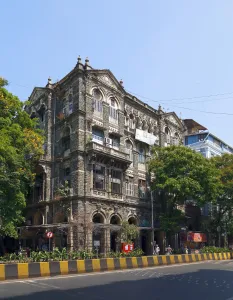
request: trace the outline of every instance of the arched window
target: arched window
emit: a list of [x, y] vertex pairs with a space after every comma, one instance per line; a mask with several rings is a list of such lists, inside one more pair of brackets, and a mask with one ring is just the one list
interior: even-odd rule
[[65, 151], [69, 149], [70, 149], [70, 131], [69, 127], [66, 127], [65, 131], [64, 132], [63, 139], [62, 137], [62, 142], [63, 150]]
[[176, 132], [175, 131], [174, 138], [174, 145], [179, 145], [180, 138], [178, 133]]
[[137, 221], [135, 217], [131, 217], [128, 219], [128, 223], [131, 225], [137, 225]]
[[131, 129], [135, 129], [135, 120], [133, 114], [130, 114], [129, 123], [129, 128]]
[[142, 125], [142, 130], [147, 131], [148, 131], [148, 125], [146, 121], [147, 120], [143, 120]]
[[172, 143], [171, 142], [171, 135], [170, 131], [168, 127], [165, 127], [165, 142], [168, 144]]
[[110, 224], [115, 225], [120, 225], [121, 224], [121, 220], [120, 220], [119, 216], [115, 215], [113, 215], [110, 220]]
[[103, 104], [102, 106], [103, 97], [101, 93], [98, 89], [94, 89], [92, 93], [93, 99], [93, 108], [94, 112], [97, 112], [102, 113], [103, 111]]
[[129, 125], [129, 118], [126, 112], [124, 113], [125, 125], [127, 128]]
[[69, 93], [69, 98], [68, 96], [69, 104], [69, 113], [70, 115], [73, 111], [73, 97], [72, 93]]
[[93, 223], [102, 224], [104, 223], [104, 218], [102, 214], [98, 213], [97, 213], [93, 216], [92, 221]]
[[45, 119], [45, 105], [43, 104], [40, 108], [38, 112], [39, 118], [41, 123], [42, 122], [43, 123]]
[[109, 115], [109, 121], [113, 123], [118, 123], [118, 105], [115, 99], [113, 98], [114, 97], [110, 98]]
[[144, 164], [145, 162], [145, 153], [146, 155], [145, 151], [145, 147], [141, 144], [139, 144], [138, 149], [138, 162]]
[[130, 156], [130, 160], [132, 161], [133, 164], [133, 145], [132, 144], [128, 139], [125, 144], [126, 146], [126, 150], [127, 148]]

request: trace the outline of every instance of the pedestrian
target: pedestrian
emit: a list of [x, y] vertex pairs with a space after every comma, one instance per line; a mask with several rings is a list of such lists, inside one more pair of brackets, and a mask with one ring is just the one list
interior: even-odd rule
[[159, 255], [160, 251], [160, 249], [159, 245], [156, 245], [156, 255]]
[[167, 255], [171, 255], [172, 253], [172, 249], [170, 245], [166, 248], [167, 253], [165, 254]]

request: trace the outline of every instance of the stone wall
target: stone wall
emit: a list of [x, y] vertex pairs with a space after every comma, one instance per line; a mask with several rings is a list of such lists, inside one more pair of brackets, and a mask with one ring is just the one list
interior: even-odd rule
[[[34, 111], [37, 115], [41, 105], [45, 104], [45, 120], [43, 125], [46, 136], [46, 147], [45, 154], [41, 159], [40, 164], [44, 167], [46, 175], [46, 205], [35, 201], [34, 207], [44, 211], [51, 217], [45, 219], [45, 223], [52, 219], [55, 213], [54, 202], [56, 191], [60, 184], [64, 182], [64, 169], [70, 169], [70, 186], [71, 190], [69, 198], [70, 208], [69, 221], [72, 226], [69, 228], [68, 243], [71, 248], [77, 248], [92, 247], [92, 235], [91, 224], [94, 213], [101, 213], [104, 217], [104, 223], [109, 224], [112, 215], [117, 214], [121, 221], [126, 220], [133, 216], [140, 226], [146, 219], [149, 226], [151, 221], [150, 198], [140, 199], [138, 192], [138, 180], [148, 180], [147, 166], [138, 163], [138, 152], [139, 142], [135, 140], [135, 130], [128, 126], [129, 119], [134, 119], [135, 127], [146, 131], [158, 136], [159, 146], [164, 146], [168, 140], [164, 129], [169, 127], [169, 132], [173, 137], [177, 131], [182, 141], [183, 126], [178, 117], [173, 113], [164, 113], [160, 107], [156, 110], [126, 92], [122, 86], [109, 70], [95, 70], [90, 67], [87, 60], [84, 66], [79, 59], [75, 68], [65, 77], [56, 84], [52, 84], [50, 79], [45, 88], [35, 88], [30, 98], [31, 105], [27, 109], [30, 114]], [[106, 192], [101, 195], [93, 192], [93, 185], [92, 166], [100, 157], [98, 153], [88, 153], [88, 145], [91, 140], [93, 127], [102, 129], [105, 137], [114, 134], [119, 137], [120, 143], [119, 151], [124, 152], [126, 139], [132, 142], [133, 148], [133, 164], [123, 162], [117, 157], [108, 158], [103, 155], [101, 157], [108, 170], [113, 165], [117, 166], [123, 170], [123, 194], [119, 197], [114, 197], [108, 193], [110, 182], [107, 182]], [[94, 88], [98, 88], [103, 96], [103, 114], [97, 114], [93, 108], [93, 98], [92, 93]], [[109, 118], [109, 109], [111, 96], [115, 99], [118, 105], [118, 124], [110, 123]], [[134, 196], [126, 196], [126, 182], [130, 177], [134, 185]], [[64, 151], [64, 135], [70, 131], [70, 151]], [[105, 246], [109, 250], [109, 230], [105, 229], [107, 240]], [[147, 159], [149, 159], [149, 147], [145, 146]], [[67, 201], [64, 197], [58, 201]]]

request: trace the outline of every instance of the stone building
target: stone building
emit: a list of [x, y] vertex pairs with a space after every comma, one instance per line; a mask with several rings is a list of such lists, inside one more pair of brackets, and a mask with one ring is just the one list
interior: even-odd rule
[[46, 87], [35, 87], [29, 99], [30, 104], [25, 108], [32, 117], [40, 118], [40, 127], [45, 131], [46, 141], [44, 148], [44, 154], [39, 163], [36, 170], [36, 182], [28, 201], [25, 226], [21, 227], [21, 237], [24, 241], [24, 245], [34, 248], [40, 247], [47, 242], [44, 235], [47, 229], [54, 232], [53, 245], [60, 247], [66, 246], [77, 249], [91, 248], [99, 243], [101, 252], [119, 249], [118, 231], [123, 220], [137, 225], [140, 229], [140, 237], [134, 242], [148, 254], [151, 250], [151, 201], [148, 189], [149, 180], [147, 169], [147, 165], [152, 145], [159, 146], [183, 143], [184, 125], [174, 112], [168, 113], [163, 112], [160, 106], [157, 110], [144, 103], [129, 93], [124, 89], [122, 81], [118, 81], [108, 69], [101, 70], [92, 68], [87, 58], [83, 64], [80, 57], [73, 70], [62, 79], [53, 84], [49, 78]]

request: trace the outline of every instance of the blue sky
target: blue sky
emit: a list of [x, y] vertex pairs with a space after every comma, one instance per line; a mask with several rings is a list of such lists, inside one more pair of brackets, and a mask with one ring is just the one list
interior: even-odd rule
[[[233, 125], [233, 1], [229, 0], [220, 1], [216, 0], [120, 0], [116, 1], [104, 0], [33, 0], [10, 0], [1, 2], [1, 22], [0, 75], [9, 80], [9, 90], [24, 100], [28, 98], [34, 86], [44, 86], [49, 76], [55, 81], [61, 78], [75, 66], [79, 54], [84, 60], [87, 55], [90, 60], [90, 64], [95, 68], [111, 70], [117, 79], [123, 79], [125, 89], [143, 97], [139, 98], [156, 108], [160, 103], [165, 110], [174, 111], [183, 118], [192, 118], [209, 128], [211, 132], [232, 145], [233, 141], [232, 129]], [[232, 115], [203, 113], [198, 111], [219, 112], [227, 113]]]

